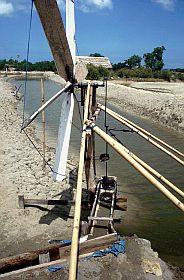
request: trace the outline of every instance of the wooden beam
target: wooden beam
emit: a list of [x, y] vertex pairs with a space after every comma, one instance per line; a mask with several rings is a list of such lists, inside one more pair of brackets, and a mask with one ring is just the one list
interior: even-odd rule
[[73, 62], [68, 43], [63, 23], [59, 9], [56, 0], [34, 0], [35, 5], [41, 21], [42, 25], [50, 47], [56, 66], [59, 75], [67, 81], [71, 80], [73, 76], [73, 66], [74, 68]]
[[[53, 200], [37, 199], [25, 199], [24, 196], [20, 195], [22, 196], [18, 196], [19, 202], [19, 208], [23, 208], [23, 210], [26, 206], [37, 205], [73, 205], [75, 204], [75, 200], [62, 200], [64, 199], [58, 200]], [[82, 206], [87, 206], [88, 204], [88, 200], [83, 200], [81, 203]]]

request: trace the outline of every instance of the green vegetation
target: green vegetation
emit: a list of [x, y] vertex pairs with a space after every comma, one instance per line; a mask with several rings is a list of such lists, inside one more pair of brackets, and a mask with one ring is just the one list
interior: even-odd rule
[[[1, 71], [6, 69], [14, 69], [18, 71], [26, 71], [26, 60], [21, 61], [10, 59], [9, 60], [3, 59], [5, 60], [0, 60], [0, 69]], [[56, 69], [54, 61], [42, 61], [40, 62], [36, 62], [34, 63], [28, 62], [28, 70], [31, 71], [56, 71]]]
[[104, 57], [104, 56], [98, 53], [93, 53], [88, 56], [92, 57]]
[[163, 51], [166, 50], [164, 46], [160, 47], [154, 48], [153, 52], [149, 53], [145, 53], [143, 56], [144, 61], [145, 63], [145, 67], [148, 68], [152, 69], [154, 71], [158, 70], [162, 70], [164, 65], [163, 58], [162, 59], [163, 53]]
[[130, 59], [125, 60], [123, 64], [126, 69], [126, 67], [130, 69], [137, 67], [140, 67], [141, 66], [141, 62], [142, 58], [141, 57], [137, 55], [134, 55], [129, 58]]
[[101, 66], [99, 66], [97, 67], [91, 64], [88, 64], [87, 67], [88, 71], [88, 75], [87, 75], [86, 79], [93, 80], [98, 80], [102, 79], [106, 77], [108, 78], [110, 74], [109, 70]]
[[[178, 69], [163, 70], [164, 65], [163, 56], [164, 51], [166, 50], [164, 46], [156, 47], [152, 52], [143, 54], [143, 57], [135, 54], [131, 56], [127, 59], [122, 62], [117, 63], [112, 65], [112, 70], [107, 69], [102, 66], [97, 67], [92, 64], [87, 64], [88, 72], [87, 79], [92, 80], [100, 80], [105, 78], [105, 77], [113, 79], [122, 79], [139, 81], [150, 81], [159, 80], [174, 81], [179, 80], [184, 82], [184, 69]], [[18, 71], [26, 71], [26, 60], [19, 61], [19, 56], [17, 56], [17, 59], [13, 59], [5, 60], [7, 59], [0, 60], [0, 70], [10, 69], [14, 69]], [[56, 72], [56, 69], [54, 61], [42, 61], [33, 63], [29, 62], [28, 65], [28, 71], [51, 71]], [[93, 53], [88, 56], [93, 57], [105, 57], [99, 53]], [[144, 62], [142, 66], [141, 64], [142, 60]]]

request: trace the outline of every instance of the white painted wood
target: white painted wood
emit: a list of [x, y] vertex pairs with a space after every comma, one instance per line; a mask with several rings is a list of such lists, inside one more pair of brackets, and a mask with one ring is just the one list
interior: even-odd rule
[[[58, 181], [62, 181], [65, 177], [66, 167], [70, 138], [72, 121], [74, 105], [74, 100], [73, 93], [68, 93], [63, 101], [61, 112], [60, 123], [58, 135], [58, 142], [56, 150], [56, 155], [53, 176], [53, 178]], [[76, 54], [75, 35], [75, 28], [74, 5], [74, 0], [66, 0], [66, 35], [74, 65], [73, 73], [75, 76], [75, 58]]]
[[62, 104], [60, 122], [58, 136], [58, 141], [56, 150], [56, 154], [54, 167], [53, 169], [54, 171], [52, 175], [53, 179], [57, 180], [58, 181], [62, 181], [65, 177], [66, 168], [68, 152], [70, 139], [72, 121], [74, 105], [74, 100], [73, 93], [67, 93], [64, 99]]
[[68, 42], [69, 46], [73, 61], [74, 67], [74, 75], [75, 73], [75, 64], [76, 50], [75, 33], [75, 23], [74, 6], [74, 0], [66, 0], [66, 35]]

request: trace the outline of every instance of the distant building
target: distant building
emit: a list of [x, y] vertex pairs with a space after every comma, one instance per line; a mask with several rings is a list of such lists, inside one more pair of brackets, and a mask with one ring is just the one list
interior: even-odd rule
[[87, 66], [87, 64], [91, 64], [97, 67], [99, 66], [103, 66], [103, 67], [108, 69], [112, 69], [112, 66], [108, 58], [106, 57], [99, 57], [83, 56], [76, 56], [76, 63], [77, 63], [81, 61], [85, 63]]

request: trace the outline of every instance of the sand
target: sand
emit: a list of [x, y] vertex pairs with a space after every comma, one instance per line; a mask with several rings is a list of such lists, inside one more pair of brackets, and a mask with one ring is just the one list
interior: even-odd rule
[[[55, 182], [51, 179], [51, 170], [47, 167], [45, 172], [42, 169], [43, 164], [42, 159], [33, 146], [27, 138], [24, 133], [20, 133], [21, 123], [21, 118], [17, 109], [18, 103], [13, 95], [12, 88], [7, 82], [0, 80], [0, 147], [0, 171], [1, 175], [0, 186], [1, 193], [0, 198], [0, 246], [1, 248], [0, 257], [4, 257], [10, 255], [32, 250], [43, 245], [48, 245], [47, 241], [50, 239], [63, 238], [68, 239], [71, 235], [72, 228], [71, 228], [73, 220], [66, 217], [70, 211], [70, 208], [58, 206], [53, 207], [27, 208], [24, 210], [18, 208], [18, 195], [25, 195], [25, 198], [53, 199], [59, 199], [63, 194], [63, 199], [71, 199], [73, 194], [73, 189], [76, 184], [76, 162], [68, 161], [68, 172], [70, 172], [70, 181], [66, 180], [63, 183]], [[34, 129], [32, 126], [27, 132], [31, 137], [37, 147], [41, 148], [41, 142], [35, 140]], [[54, 151], [47, 147], [47, 159], [51, 158], [54, 159]]]
[[[139, 116], [148, 118], [162, 125], [181, 132], [184, 132], [184, 83], [176, 82], [178, 83], [158, 82], [135, 82], [123, 84], [119, 81], [108, 82], [108, 102], [125, 111], [135, 114]], [[104, 99], [104, 91], [103, 87], [98, 89], [99, 98], [103, 101]]]

